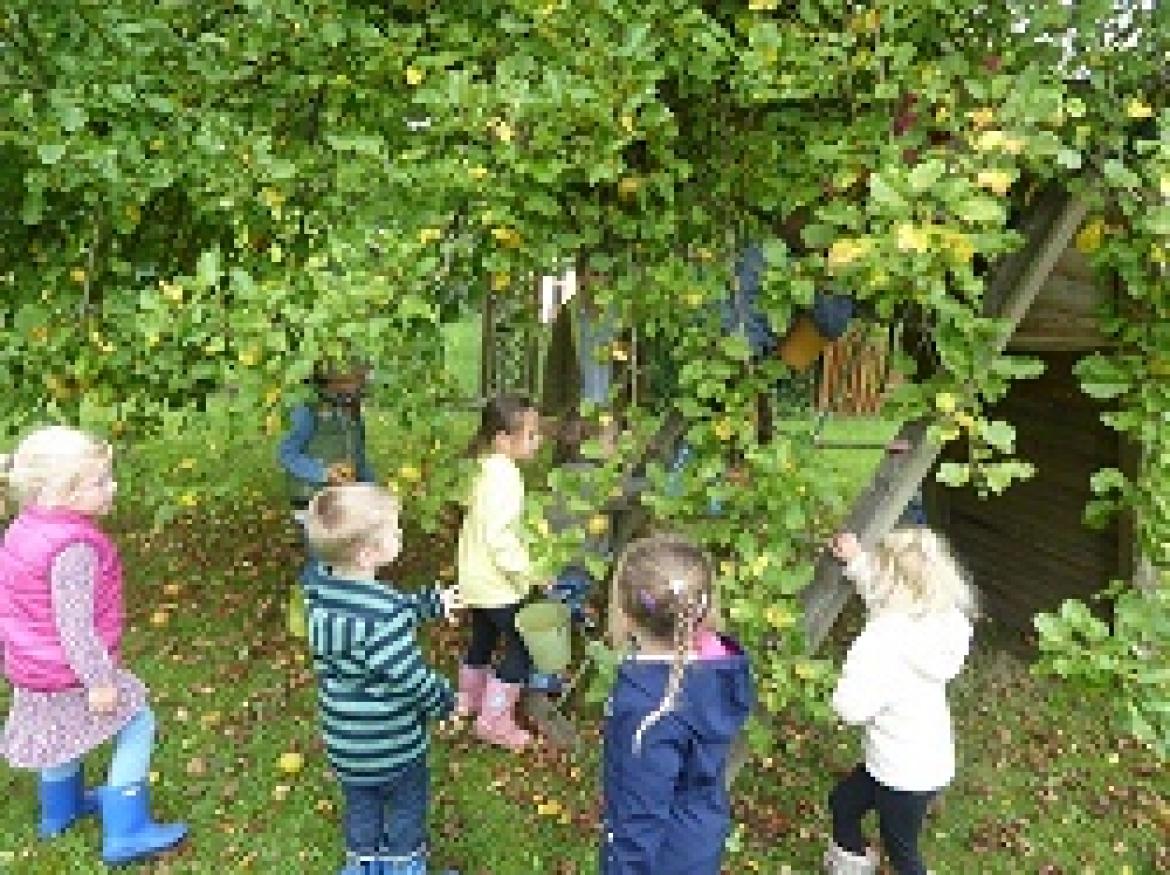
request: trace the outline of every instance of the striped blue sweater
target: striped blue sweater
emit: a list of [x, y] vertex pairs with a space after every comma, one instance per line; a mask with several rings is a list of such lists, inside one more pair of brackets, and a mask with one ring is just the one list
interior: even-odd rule
[[378, 784], [425, 753], [428, 745], [427, 718], [443, 719], [454, 707], [452, 684], [424, 662], [414, 634], [421, 621], [442, 616], [442, 606], [437, 589], [432, 588], [416, 594], [402, 592], [378, 581], [337, 579], [319, 567], [310, 594], [309, 634], [318, 686], [318, 701], [327, 756], [340, 781], [348, 784]]

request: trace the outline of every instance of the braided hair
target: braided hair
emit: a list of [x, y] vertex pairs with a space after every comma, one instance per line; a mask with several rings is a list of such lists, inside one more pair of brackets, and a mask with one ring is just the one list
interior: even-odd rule
[[645, 732], [666, 714], [673, 710], [682, 687], [687, 662], [699, 624], [707, 614], [713, 602], [714, 573], [710, 560], [702, 550], [679, 535], [661, 534], [632, 541], [624, 550], [615, 570], [616, 596], [623, 612], [638, 632], [661, 643], [671, 642], [673, 649], [673, 658], [663, 698], [659, 705], [645, 717], [635, 733], [634, 750], [639, 753]]

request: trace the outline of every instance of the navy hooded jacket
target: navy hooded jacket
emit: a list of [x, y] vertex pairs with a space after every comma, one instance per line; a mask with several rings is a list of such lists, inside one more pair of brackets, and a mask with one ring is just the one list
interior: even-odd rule
[[747, 657], [732, 640], [722, 639], [735, 653], [725, 657], [689, 661], [675, 706], [644, 731], [640, 751], [634, 751], [634, 737], [644, 718], [662, 703], [672, 660], [626, 660], [620, 667], [605, 721], [603, 768], [603, 830], [599, 875], [719, 875], [724, 843], [730, 828], [730, 799], [724, 782], [731, 742], [743, 726], [754, 703], [754, 686]]

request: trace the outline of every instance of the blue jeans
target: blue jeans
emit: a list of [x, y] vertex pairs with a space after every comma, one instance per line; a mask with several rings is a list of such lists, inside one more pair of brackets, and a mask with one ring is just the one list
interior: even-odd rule
[[[147, 779], [152, 751], [156, 724], [153, 713], [149, 707], [144, 706], [119, 732], [115, 738], [115, 751], [109, 770], [107, 784], [111, 787], [122, 787], [134, 785]], [[47, 782], [62, 780], [70, 777], [81, 768], [82, 760], [78, 759], [59, 766], [41, 770], [41, 779]]]
[[347, 850], [351, 855], [370, 856], [384, 854], [394, 857], [406, 857], [425, 847], [428, 800], [429, 770], [424, 755], [382, 783], [369, 785], [341, 784], [345, 801], [344, 830]]

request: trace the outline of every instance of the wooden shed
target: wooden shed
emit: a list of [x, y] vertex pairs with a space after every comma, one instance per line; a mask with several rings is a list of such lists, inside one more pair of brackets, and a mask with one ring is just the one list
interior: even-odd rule
[[[1133, 526], [1124, 519], [1102, 530], [1091, 529], [1082, 521], [1093, 471], [1110, 466], [1133, 471], [1137, 455], [1100, 418], [1104, 407], [1082, 392], [1073, 369], [1081, 358], [1108, 343], [1098, 330], [1099, 313], [1117, 293], [1117, 287], [1094, 276], [1085, 257], [1074, 248], [1074, 235], [1086, 217], [1086, 204], [1055, 185], [1035, 198], [1022, 220], [1025, 247], [992, 268], [986, 298], [987, 311], [1003, 319], [1006, 327], [995, 348], [1039, 357], [1047, 367], [1039, 378], [1015, 382], [1009, 394], [988, 412], [1015, 425], [1017, 455], [1037, 466], [1033, 479], [1012, 485], [1003, 495], [982, 498], [973, 489], [942, 486], [932, 476], [947, 454], [926, 440], [927, 422], [905, 423], [899, 436], [911, 444], [909, 453], [885, 457], [844, 523], [871, 544], [891, 529], [918, 488], [923, 488], [929, 521], [947, 535], [984, 597], [985, 612], [996, 622], [1020, 630], [1028, 629], [1036, 612], [1056, 608], [1065, 598], [1084, 598], [1114, 580], [1135, 575]], [[824, 557], [804, 595], [808, 641], [815, 649], [823, 640], [852, 592], [835, 560]]]
[[1035, 613], [1056, 608], [1066, 598], [1085, 599], [1111, 580], [1132, 575], [1132, 529], [1115, 521], [1102, 530], [1086, 527], [1082, 512], [1091, 497], [1090, 476], [1102, 467], [1130, 467], [1123, 438], [1100, 420], [1105, 407], [1081, 391], [1074, 367], [1083, 356], [1108, 344], [1099, 331], [1099, 311], [1117, 290], [1094, 276], [1087, 259], [1071, 245], [1064, 250], [1008, 344], [1008, 351], [1035, 356], [1046, 365], [1040, 378], [1016, 382], [1006, 397], [989, 410], [989, 415], [1015, 424], [1017, 454], [1037, 466], [1034, 477], [1011, 487], [1002, 495], [982, 499], [973, 489], [944, 487], [931, 476], [924, 485], [928, 520], [946, 534], [980, 588], [988, 615], [1005, 625], [1027, 630]]

